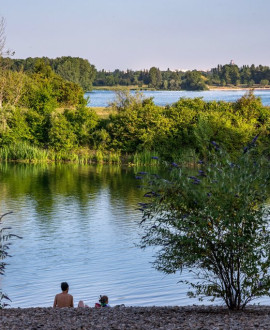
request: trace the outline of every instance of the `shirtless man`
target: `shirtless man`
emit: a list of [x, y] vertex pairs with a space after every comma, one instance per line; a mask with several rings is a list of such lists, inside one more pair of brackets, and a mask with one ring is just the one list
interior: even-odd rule
[[54, 303], [53, 306], [54, 308], [59, 307], [59, 308], [66, 307], [74, 307], [73, 302], [73, 296], [69, 294], [68, 295], [69, 286], [67, 282], [62, 282], [61, 285], [62, 293], [57, 294], [55, 297]]

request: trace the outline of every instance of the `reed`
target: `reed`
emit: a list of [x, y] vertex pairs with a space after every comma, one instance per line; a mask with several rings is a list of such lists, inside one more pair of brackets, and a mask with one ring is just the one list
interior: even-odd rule
[[157, 157], [158, 159], [158, 155], [156, 152], [152, 151], [153, 152], [149, 151], [146, 150], [141, 152], [136, 152], [133, 157], [133, 164], [137, 166], [140, 165], [157, 165], [159, 164], [159, 160], [152, 157]]
[[131, 155], [121, 155], [120, 151], [91, 150], [87, 148], [83, 148], [71, 151], [60, 151], [56, 152], [51, 149], [42, 149], [31, 145], [25, 142], [18, 142], [13, 144], [7, 145], [0, 148], [0, 161], [7, 161], [30, 162], [36, 163], [45, 162], [53, 162], [57, 163], [64, 162], [69, 162], [81, 164], [87, 164], [96, 163], [100, 164], [104, 163], [111, 164], [119, 164], [123, 163], [137, 165], [157, 165], [159, 161], [151, 157], [158, 156], [156, 152], [145, 151]]
[[49, 160], [49, 153], [47, 150], [38, 148], [39, 147], [32, 146], [29, 144], [25, 142], [17, 142], [9, 145], [5, 145], [0, 148], [0, 157], [1, 161], [12, 161], [33, 162], [45, 162]]
[[116, 164], [120, 164], [121, 162], [121, 154], [119, 151], [113, 152], [114, 151], [106, 152], [108, 151], [97, 150], [95, 153], [94, 157], [94, 161], [97, 163], [102, 164], [100, 163]]
[[121, 164], [121, 153], [118, 151], [114, 152], [109, 152], [109, 156], [108, 163], [110, 164], [114, 163], [112, 164]]

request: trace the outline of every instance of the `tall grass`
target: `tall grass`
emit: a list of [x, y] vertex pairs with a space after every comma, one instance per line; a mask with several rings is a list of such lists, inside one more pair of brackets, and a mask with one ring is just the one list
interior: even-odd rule
[[140, 165], [155, 165], [159, 164], [159, 160], [157, 159], [152, 158], [155, 157], [159, 158], [158, 157], [158, 155], [156, 152], [146, 151], [148, 150], [141, 152], [136, 152], [133, 157], [133, 164], [137, 166]]
[[90, 150], [87, 148], [83, 148], [78, 150], [68, 151], [62, 151], [56, 152], [51, 149], [41, 149], [37, 147], [31, 145], [25, 142], [18, 142], [13, 144], [2, 146], [0, 149], [0, 161], [8, 161], [31, 162], [35, 163], [42, 162], [69, 162], [83, 164], [99, 163], [120, 164], [121, 162], [121, 153], [117, 151], [118, 152], [112, 152], [98, 150], [96, 151]]
[[46, 150], [38, 148], [29, 144], [25, 142], [18, 142], [8, 145], [6, 145], [0, 148], [0, 159], [3, 161], [14, 161], [35, 162], [44, 162], [48, 161], [49, 157], [49, 152]]
[[25, 142], [16, 142], [16, 143], [0, 147], [0, 161], [14, 161], [38, 163], [43, 162], [70, 162], [82, 164], [89, 164], [96, 163], [101, 164], [105, 163], [110, 164], [121, 164], [122, 162], [132, 164], [137, 166], [140, 165], [156, 165], [160, 162], [156, 159], [152, 157], [158, 157], [158, 153], [148, 151], [138, 152], [133, 155], [128, 155], [122, 156], [120, 151], [91, 150], [87, 148], [83, 148], [71, 151], [62, 151], [56, 152], [51, 149], [43, 149], [33, 146]]
[[110, 152], [103, 151], [99, 150], [97, 150], [95, 155], [95, 159], [97, 163], [103, 163], [116, 164], [120, 164], [121, 162], [121, 153], [117, 151], [115, 152], [110, 151]]

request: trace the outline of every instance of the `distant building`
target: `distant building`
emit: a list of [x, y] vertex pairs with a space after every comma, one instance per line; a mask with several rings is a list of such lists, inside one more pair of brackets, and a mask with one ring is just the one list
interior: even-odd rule
[[230, 63], [230, 65], [234, 65], [235, 64], [233, 60], [231, 60]]

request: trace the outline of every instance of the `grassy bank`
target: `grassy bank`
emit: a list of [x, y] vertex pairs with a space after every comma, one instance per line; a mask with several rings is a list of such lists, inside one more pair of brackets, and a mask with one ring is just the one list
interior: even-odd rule
[[23, 142], [19, 142], [10, 145], [1, 147], [0, 150], [0, 161], [5, 162], [43, 163], [62, 162], [85, 164], [122, 164], [131, 166], [146, 165], [158, 165], [158, 153], [146, 151], [133, 154], [122, 154], [118, 151], [91, 150], [87, 148], [82, 148], [74, 150], [56, 152], [56, 151], [49, 149], [42, 149]]

